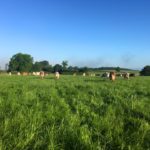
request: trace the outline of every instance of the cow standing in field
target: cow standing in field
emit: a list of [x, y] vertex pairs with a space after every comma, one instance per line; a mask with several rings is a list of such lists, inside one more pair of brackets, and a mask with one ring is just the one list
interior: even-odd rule
[[124, 73], [123, 77], [124, 75], [124, 79], [129, 79], [130, 75], [129, 73]]
[[34, 72], [31, 74], [34, 76], [36, 76], [36, 73]]
[[13, 73], [9, 72], [9, 76], [13, 75], [11, 74]]
[[108, 72], [104, 72], [106, 73], [103, 73], [101, 77], [105, 78], [109, 78], [110, 77], [110, 73]]
[[55, 72], [55, 79], [59, 79], [60, 77], [60, 76], [59, 72]]
[[17, 75], [20, 76], [22, 74], [19, 72], [17, 72]]
[[41, 71], [40, 74], [41, 79], [43, 79], [45, 75], [44, 71]]
[[28, 74], [28, 72], [22, 72], [23, 77], [24, 76], [27, 76]]
[[110, 72], [110, 77], [109, 75], [110, 80], [115, 81], [116, 80], [116, 76], [115, 72]]
[[83, 77], [87, 76], [86, 75], [86, 73], [83, 73]]
[[93, 73], [89, 75], [92, 77], [95, 77], [95, 73]]

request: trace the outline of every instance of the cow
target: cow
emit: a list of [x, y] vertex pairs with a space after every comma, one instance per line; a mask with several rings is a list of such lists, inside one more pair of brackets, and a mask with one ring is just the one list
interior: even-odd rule
[[114, 72], [110, 72], [110, 77], [109, 75], [110, 80], [115, 81], [116, 79], [116, 73]]
[[17, 75], [20, 76], [22, 74], [19, 72], [17, 72]]
[[90, 75], [91, 77], [95, 77], [95, 73], [91, 73]]
[[86, 75], [86, 73], [83, 73], [83, 77], [87, 76]]
[[55, 72], [55, 79], [59, 79], [60, 77], [60, 76], [59, 72]]
[[36, 76], [40, 76], [40, 72], [33, 72], [32, 75]]
[[44, 71], [40, 71], [40, 75], [41, 79], [43, 79], [45, 75]]
[[9, 72], [9, 76], [13, 75], [11, 74], [13, 73]]
[[106, 73], [103, 73], [101, 77], [105, 78], [109, 78], [110, 77], [110, 73], [108, 72], [104, 72]]
[[23, 77], [24, 76], [27, 76], [28, 74], [28, 72], [22, 72]]
[[130, 75], [127, 71], [126, 73], [123, 74], [124, 79], [129, 79]]

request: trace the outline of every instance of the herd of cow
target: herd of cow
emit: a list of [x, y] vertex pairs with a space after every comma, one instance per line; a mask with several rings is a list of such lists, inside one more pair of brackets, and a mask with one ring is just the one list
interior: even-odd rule
[[[34, 73], [22, 72], [23, 73], [17, 72], [17, 74], [15, 75], [22, 76], [20, 75], [24, 76], [31, 75], [36, 76], [40, 76], [42, 80], [45, 76], [49, 76], [47, 75], [49, 74], [43, 71], [39, 71], [41, 72], [32, 72]], [[60, 78], [60, 76], [59, 72], [55, 72], [55, 78], [58, 79]], [[8, 73], [10, 77], [12, 74], [11, 72]]]
[[115, 72], [104, 72], [106, 73], [102, 74], [102, 77], [104, 77], [108, 78], [113, 81], [117, 80], [116, 79], [116, 77], [123, 77], [125, 79], [129, 79], [131, 77], [135, 77], [135, 74], [133, 73], [124, 72], [126, 73], [120, 73], [116, 74]]
[[[125, 79], [130, 79], [128, 78], [133, 77], [137, 76], [133, 73], [127, 73], [129, 72], [121, 73], [110, 72], [106, 72], [102, 74], [101, 77], [103, 78], [107, 78], [113, 81], [117, 80], [116, 79], [116, 77], [123, 77]], [[45, 71], [41, 71], [39, 72], [32, 72], [34, 73], [22, 72], [23, 73], [17, 72], [18, 77], [19, 76], [21, 75], [25, 76], [30, 75], [36, 76], [40, 76], [42, 80], [46, 75], [47, 77], [48, 73], [43, 72]], [[96, 74], [92, 73], [91, 74], [83, 73], [82, 75], [83, 77], [87, 76], [91, 76], [92, 77], [96, 76]], [[54, 74], [55, 79], [59, 79], [60, 78], [60, 74], [59, 72], [55, 72], [55, 76]], [[12, 74], [11, 72], [8, 73], [10, 77]], [[76, 73], [74, 73], [73, 76], [76, 76]]]

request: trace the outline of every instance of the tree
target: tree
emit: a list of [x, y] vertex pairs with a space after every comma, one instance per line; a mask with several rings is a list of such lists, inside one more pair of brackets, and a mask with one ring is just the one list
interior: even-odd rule
[[150, 76], [150, 66], [146, 66], [141, 70], [140, 74], [144, 76]]
[[53, 68], [53, 72], [60, 72], [61, 73], [63, 69], [63, 68], [60, 64], [56, 64]]
[[68, 65], [68, 61], [63, 61], [62, 64], [63, 70], [66, 70]]
[[48, 61], [44, 60], [45, 61], [35, 62], [33, 65], [33, 71], [42, 71], [40, 70], [47, 72], [52, 72], [52, 67], [49, 63]]
[[89, 67], [83, 67], [79, 69], [79, 72], [83, 73], [87, 73], [89, 69], [87, 68]]
[[114, 69], [118, 72], [120, 72], [121, 68], [120, 70], [120, 67], [116, 67], [116, 69]]
[[42, 67], [40, 63], [39, 62], [35, 62], [33, 65], [32, 70], [33, 71], [37, 72], [40, 71], [41, 71]]
[[29, 54], [25, 54], [20, 53], [13, 55], [11, 59], [10, 58], [9, 67], [9, 71], [16, 71], [23, 72], [27, 72], [31, 71], [33, 64], [33, 59]]

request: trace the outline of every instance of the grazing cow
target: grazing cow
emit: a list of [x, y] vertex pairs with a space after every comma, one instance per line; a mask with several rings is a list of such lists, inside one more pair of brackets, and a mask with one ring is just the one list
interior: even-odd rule
[[17, 75], [20, 76], [22, 74], [19, 72], [17, 72]]
[[9, 72], [9, 76], [13, 75], [11, 74], [13, 73]]
[[115, 81], [116, 80], [116, 76], [115, 72], [110, 72], [110, 77], [109, 75], [110, 80]]
[[93, 73], [90, 74], [91, 77], [95, 77], [95, 74]]
[[60, 77], [60, 76], [59, 72], [55, 72], [55, 79], [59, 79]]
[[87, 76], [86, 75], [86, 73], [83, 73], [83, 77]]
[[28, 74], [28, 72], [22, 72], [23, 77], [24, 76], [27, 76]]
[[40, 72], [33, 72], [32, 75], [36, 76], [40, 76]]
[[41, 71], [40, 74], [41, 79], [43, 79], [45, 75], [44, 71]]
[[123, 75], [124, 79], [129, 79], [130, 75], [129, 73], [124, 73]]
[[110, 73], [108, 72], [104, 72], [106, 73], [103, 73], [101, 77], [108, 78], [110, 77]]
[[32, 75], [36, 76], [36, 72], [33, 72]]

